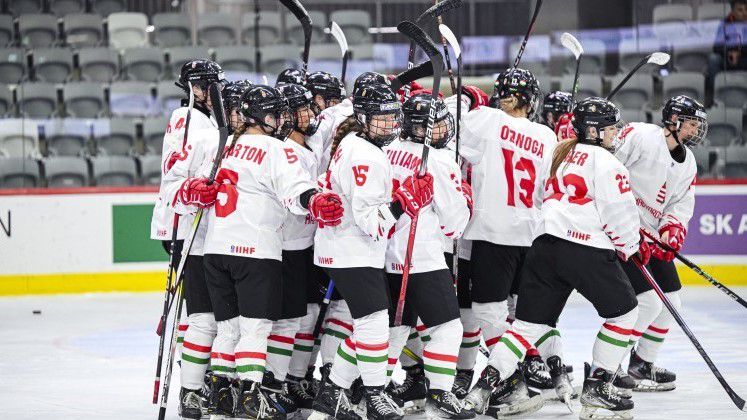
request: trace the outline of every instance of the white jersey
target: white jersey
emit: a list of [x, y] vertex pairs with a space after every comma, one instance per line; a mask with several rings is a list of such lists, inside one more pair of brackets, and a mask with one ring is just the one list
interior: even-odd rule
[[[182, 184], [187, 178], [196, 176], [197, 171], [202, 165], [206, 155], [205, 147], [217, 147], [217, 125], [214, 119], [196, 108], [192, 110], [187, 141], [184, 143], [184, 132], [188, 107], [180, 107], [173, 112], [164, 136], [161, 164], [162, 171], [159, 192], [154, 208], [151, 224], [151, 239], [162, 240], [171, 240], [173, 221], [175, 210], [175, 198]], [[181, 209], [175, 212], [180, 214], [177, 235], [177, 239], [181, 240], [185, 239], [191, 229], [195, 207]], [[203, 221], [190, 251], [190, 255], [202, 255], [202, 249], [201, 245], [204, 238], [205, 221]], [[169, 162], [173, 159], [174, 164], [169, 168]], [[205, 131], [214, 133], [206, 137]], [[209, 145], [210, 141], [215, 141], [216, 145]]]
[[[447, 268], [443, 253], [443, 236], [454, 239], [461, 236], [469, 219], [469, 211], [466, 200], [461, 190], [461, 171], [454, 159], [454, 153], [445, 149], [430, 149], [426, 170], [434, 177], [434, 192], [432, 204], [428, 205], [419, 212], [411, 263], [411, 273], [430, 272]], [[407, 178], [418, 172], [421, 162], [423, 144], [406, 141], [396, 140], [384, 149], [392, 166], [394, 178], [393, 184], [395, 189]], [[386, 255], [386, 271], [390, 273], [402, 273], [411, 224], [411, 219], [407, 214], [403, 214], [396, 223], [388, 244]]]
[[[462, 236], [457, 239], [459, 246], [458, 250], [460, 259], [471, 260], [471, 255], [472, 241], [466, 239]], [[443, 252], [446, 253], [453, 254], [454, 250], [454, 238], [442, 234], [443, 246]], [[462, 160], [462, 179], [467, 181], [471, 186], [471, 163]], [[455, 152], [451, 149], [455, 143], [451, 141], [447, 146], [452, 154]]]
[[323, 174], [328, 167], [331, 156], [331, 148], [333, 139], [340, 124], [349, 117], [353, 115], [353, 107], [352, 102], [348, 97], [338, 104], [324, 110], [316, 117], [319, 122], [319, 126], [316, 132], [308, 138], [307, 144], [317, 157], [319, 173], [317, 175]]
[[624, 142], [616, 152], [616, 156], [630, 171], [630, 181], [639, 211], [642, 226], [656, 237], [660, 228], [666, 224], [677, 223], [686, 227], [693, 214], [695, 199], [692, 184], [696, 181], [697, 167], [693, 153], [687, 147], [685, 160], [681, 163], [674, 160], [670, 154], [662, 128], [654, 124], [640, 123], [630, 123], [618, 134]]
[[601, 147], [587, 144], [577, 144], [557, 170], [556, 177], [550, 178], [553, 148], [548, 148], [546, 156], [538, 173], [539, 180], [545, 188], [538, 188], [534, 195], [535, 207], [541, 209], [541, 219], [535, 231], [535, 237], [545, 233], [569, 241], [597, 248], [615, 250], [629, 257], [637, 252], [640, 237], [639, 230], [640, 226], [635, 207], [635, 201], [628, 182], [628, 171], [611, 153]]
[[[283, 245], [283, 250], [301, 250], [309, 248], [313, 245], [317, 222], [308, 214], [304, 216], [288, 212], [282, 229]], [[291, 147], [298, 158], [305, 176], [310, 182], [316, 182], [318, 164], [315, 153], [307, 147], [301, 145], [289, 138], [285, 140], [286, 147]]]
[[460, 153], [472, 166], [472, 183], [474, 206], [474, 215], [464, 234], [465, 239], [486, 241], [496, 244], [527, 247], [531, 245], [534, 226], [538, 223], [539, 210], [534, 207], [532, 200], [533, 193], [538, 188], [537, 173], [543, 158], [557, 141], [554, 132], [547, 127], [524, 118], [513, 117], [500, 110], [487, 107], [481, 107], [464, 115], [461, 125], [461, 136]]
[[299, 198], [303, 192], [316, 188], [316, 184], [309, 179], [294, 148], [273, 137], [256, 134], [244, 134], [236, 140], [223, 159], [216, 180], [222, 184], [215, 205], [211, 207], [205, 246], [205, 254], [216, 254], [282, 260], [282, 226], [288, 210], [297, 215], [305, 216], [309, 212], [301, 206]]
[[344, 214], [340, 224], [334, 227], [318, 228], [315, 236], [314, 251], [315, 265], [335, 268], [354, 267], [365, 267], [384, 268], [388, 232], [396, 221], [389, 208], [392, 198], [392, 169], [384, 151], [353, 132], [342, 138], [324, 178], [324, 187], [331, 190], [340, 196], [344, 209]]

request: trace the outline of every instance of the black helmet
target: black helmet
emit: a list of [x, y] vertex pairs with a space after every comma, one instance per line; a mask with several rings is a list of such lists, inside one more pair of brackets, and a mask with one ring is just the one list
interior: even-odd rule
[[[270, 128], [272, 130], [271, 134], [277, 138], [284, 139], [292, 129], [293, 123], [288, 111], [288, 105], [287, 101], [277, 89], [266, 85], [255, 85], [246, 90], [241, 97], [241, 112], [248, 124], [253, 125]], [[282, 117], [284, 121], [283, 125], [279, 126], [274, 126], [266, 124], [264, 120], [267, 115], [271, 115], [275, 117], [276, 121]]]
[[[692, 147], [698, 144], [705, 138], [708, 129], [707, 114], [705, 108], [701, 103], [694, 99], [684, 95], [680, 95], [671, 98], [667, 101], [662, 111], [662, 121], [665, 127], [669, 129], [675, 137], [676, 140], [684, 144]], [[695, 121], [699, 123], [697, 133], [681, 139], [677, 137], [682, 123], [687, 120]], [[672, 122], [672, 117], [676, 115], [676, 120]]]
[[310, 73], [307, 80], [307, 86], [308, 88], [314, 96], [319, 95], [326, 101], [333, 100], [340, 100], [344, 98], [345, 94], [345, 89], [339, 79], [329, 73], [321, 71]]
[[512, 96], [518, 99], [519, 107], [529, 106], [527, 118], [531, 118], [537, 109], [538, 101], [540, 93], [540, 89], [538, 81], [530, 71], [518, 68], [510, 68], [499, 74], [494, 83], [494, 92], [489, 104], [492, 107], [499, 108], [500, 100]]
[[[283, 84], [278, 87], [279, 92], [284, 96], [288, 103], [289, 111], [294, 120], [293, 125], [295, 130], [307, 136], [313, 135], [318, 128], [319, 123], [316, 118], [316, 114], [312, 108], [313, 99], [311, 92], [306, 88], [297, 84]], [[305, 106], [307, 106], [312, 114], [309, 118], [309, 123], [305, 129], [301, 129], [299, 125], [298, 110]]]
[[198, 86], [204, 90], [213, 83], [219, 83], [223, 84], [226, 82], [225, 75], [221, 67], [216, 63], [210, 60], [202, 59], [196, 59], [185, 63], [181, 69], [179, 79], [175, 84], [186, 92], [190, 92], [189, 84]]
[[[580, 143], [587, 143], [602, 146], [603, 139], [597, 135], [596, 137], [588, 137], [588, 128], [596, 128], [597, 134], [603, 129], [610, 126], [617, 126], [621, 125], [620, 112], [616, 105], [606, 99], [597, 97], [589, 97], [575, 104], [573, 111], [573, 117], [571, 121]], [[613, 152], [621, 145], [617, 143], [609, 147], [604, 147]], [[615, 141], [618, 142], [624, 140], [617, 137]]]
[[[417, 94], [407, 99], [402, 106], [403, 120], [402, 128], [403, 136], [415, 142], [424, 143], [429, 114], [431, 98], [431, 94]], [[453, 136], [454, 132], [454, 119], [444, 103], [441, 99], [437, 99], [435, 104], [436, 108], [435, 114], [433, 136], [431, 146], [438, 149], [443, 148]], [[443, 126], [437, 124], [443, 121]], [[436, 127], [445, 127], [437, 130]]]
[[[357, 121], [363, 129], [363, 133], [370, 142], [379, 147], [384, 147], [390, 143], [399, 136], [401, 129], [402, 112], [400, 103], [397, 97], [387, 84], [375, 83], [369, 83], [362, 87], [354, 93], [353, 102], [353, 108], [355, 117]], [[394, 126], [390, 133], [374, 133], [373, 129], [381, 128], [373, 124], [372, 126], [372, 118], [377, 115], [389, 115], [394, 114]]]
[[230, 113], [231, 111], [240, 107], [243, 92], [254, 84], [248, 80], [239, 80], [241, 81], [229, 82], [224, 86], [222, 93], [223, 101], [227, 113]]
[[282, 71], [277, 77], [275, 87], [279, 87], [281, 84], [285, 84], [289, 83], [303, 85], [305, 80], [305, 75], [302, 70], [291, 68], [289, 68]]
[[[556, 124], [560, 115], [570, 112], [573, 105], [571, 101], [572, 94], [562, 91], [554, 91], [549, 93], [544, 97], [542, 107], [542, 114], [541, 116], [544, 124], [554, 130]], [[552, 115], [552, 121], [549, 120], [548, 115]]]
[[368, 84], [374, 83], [383, 84], [388, 86], [392, 85], [390, 81], [384, 74], [373, 72], [364, 72], [358, 76], [354, 82], [353, 91], [353, 95], [355, 96], [357, 91]]

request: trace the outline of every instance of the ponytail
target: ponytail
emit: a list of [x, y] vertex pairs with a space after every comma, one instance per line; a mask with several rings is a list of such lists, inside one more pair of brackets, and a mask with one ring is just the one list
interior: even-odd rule
[[337, 129], [331, 146], [331, 151], [330, 158], [334, 155], [342, 139], [352, 132], [361, 132], [362, 128], [354, 115], [351, 115], [340, 124]]
[[569, 153], [573, 152], [576, 146], [579, 142], [579, 138], [573, 138], [565, 140], [558, 143], [553, 153], [553, 157], [551, 167], [551, 177], [555, 177], [558, 169], [563, 161], [565, 160]]

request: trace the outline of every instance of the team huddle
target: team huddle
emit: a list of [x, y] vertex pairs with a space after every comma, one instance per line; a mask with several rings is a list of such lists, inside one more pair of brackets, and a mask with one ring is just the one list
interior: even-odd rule
[[[552, 92], [542, 98], [537, 80], [529, 71], [513, 67], [499, 74], [491, 97], [475, 86], [464, 86], [457, 95], [433, 100], [432, 92], [414, 82], [395, 92], [390, 77], [369, 71], [357, 77], [350, 96], [339, 79], [326, 72], [282, 71], [275, 86], [226, 81], [219, 64], [198, 59], [183, 65], [178, 83], [189, 97], [172, 115], [164, 137], [161, 184], [153, 215], [151, 237], [161, 241], [176, 266], [185, 257], [183, 293], [187, 311], [181, 353], [179, 414], [184, 418], [243, 418], [277, 420], [300, 416], [314, 420], [395, 420], [422, 410], [431, 418], [468, 419], [485, 414], [498, 418], [530, 413], [555, 400], [569, 405], [572, 398], [581, 400], [581, 419], [632, 418], [633, 391], [673, 391], [676, 375], [654, 364], [673, 318], [638, 267], [646, 266], [670, 301], [678, 308], [681, 285], [672, 259], [683, 245], [694, 206], [695, 159], [688, 147], [699, 143], [708, 131], [704, 106], [685, 95], [669, 99], [662, 112], [662, 125], [622, 122], [616, 104], [599, 97], [574, 102], [567, 92]], [[572, 385], [557, 322], [573, 289], [589, 301], [604, 320], [594, 342], [591, 362], [585, 365], [583, 386]], [[390, 380], [398, 361], [407, 374], [402, 385]], [[487, 367], [475, 376], [476, 359], [481, 350], [488, 358]], [[221, 152], [220, 119], [225, 119], [230, 134]], [[187, 237], [197, 212], [201, 217], [193, 242]], [[401, 290], [405, 301], [400, 320], [396, 315]], [[644, 240], [643, 230], [666, 246]], [[313, 377], [319, 357], [321, 381]], [[220, 99], [208, 93], [218, 87]]]

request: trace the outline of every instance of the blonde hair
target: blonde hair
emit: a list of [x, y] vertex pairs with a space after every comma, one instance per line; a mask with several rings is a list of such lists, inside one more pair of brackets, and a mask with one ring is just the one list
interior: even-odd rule
[[572, 153], [579, 142], [579, 138], [573, 138], [559, 142], [554, 150], [552, 162], [551, 167], [551, 176], [555, 178], [557, 171], [562, 163], [570, 153]]

